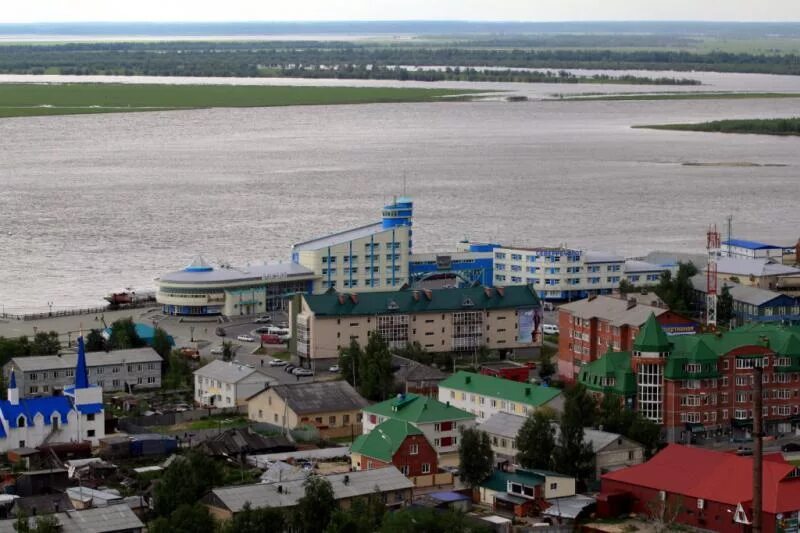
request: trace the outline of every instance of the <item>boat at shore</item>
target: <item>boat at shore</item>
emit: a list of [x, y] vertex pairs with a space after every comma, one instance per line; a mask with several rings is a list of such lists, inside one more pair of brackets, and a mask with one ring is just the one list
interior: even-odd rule
[[123, 289], [124, 290], [113, 292], [103, 298], [113, 306], [133, 304], [155, 300], [155, 291], [136, 291], [130, 288]]

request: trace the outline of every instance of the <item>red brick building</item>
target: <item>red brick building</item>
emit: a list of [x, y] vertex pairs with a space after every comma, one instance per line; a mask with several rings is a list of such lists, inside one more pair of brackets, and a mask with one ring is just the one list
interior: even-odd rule
[[700, 327], [698, 323], [663, 307], [659, 307], [648, 303], [658, 303], [657, 297], [650, 295], [631, 295], [629, 300], [611, 296], [592, 296], [586, 299], [559, 306], [559, 328], [558, 373], [563, 381], [574, 381], [581, 366], [596, 360], [610, 349], [617, 352], [631, 350], [634, 339], [650, 314], [654, 314], [658, 322], [668, 335], [689, 335], [697, 333]]
[[359, 470], [365, 470], [384, 467], [392, 464], [398, 468], [406, 477], [413, 478], [432, 475], [438, 471], [438, 456], [436, 451], [427, 439], [421, 430], [409, 422], [396, 419], [388, 419], [374, 428], [367, 434], [360, 435], [353, 443], [351, 450], [351, 462], [354, 469]]
[[712, 333], [689, 336], [668, 337], [652, 314], [637, 336], [631, 352], [610, 352], [580, 369], [579, 381], [598, 395], [615, 394], [644, 417], [662, 425], [670, 442], [690, 442], [714, 436], [730, 435], [748, 437], [752, 431], [753, 416], [755, 365], [762, 367], [764, 432], [771, 435], [790, 433], [800, 426], [800, 326], [749, 325], [723, 333]]
[[[662, 512], [676, 523], [723, 533], [749, 532], [752, 519], [752, 498], [753, 466], [751, 457], [741, 457], [734, 454], [671, 444], [647, 462], [603, 475], [597, 507], [598, 515], [606, 517], [632, 512], [651, 517]], [[797, 531], [800, 514], [800, 471], [778, 454], [765, 455], [763, 465], [763, 497], [762, 530], [766, 532], [782, 532]]]

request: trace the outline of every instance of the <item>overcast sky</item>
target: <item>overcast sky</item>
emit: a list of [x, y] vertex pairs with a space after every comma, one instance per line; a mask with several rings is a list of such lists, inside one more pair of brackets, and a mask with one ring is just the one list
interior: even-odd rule
[[119, 21], [240, 21], [405, 20], [439, 19], [454, 20], [557, 21], [578, 20], [707, 20], [730, 21], [800, 21], [800, 0], [294, 0], [290, 1], [280, 0], [0, 0], [0, 22]]

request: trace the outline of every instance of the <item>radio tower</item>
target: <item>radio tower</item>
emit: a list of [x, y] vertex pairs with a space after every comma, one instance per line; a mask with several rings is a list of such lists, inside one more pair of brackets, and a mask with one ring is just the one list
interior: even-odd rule
[[717, 229], [716, 225], [711, 225], [707, 233], [707, 249], [708, 253], [707, 276], [706, 315], [706, 325], [712, 329], [716, 328], [717, 322], [717, 259], [720, 249], [720, 235]]

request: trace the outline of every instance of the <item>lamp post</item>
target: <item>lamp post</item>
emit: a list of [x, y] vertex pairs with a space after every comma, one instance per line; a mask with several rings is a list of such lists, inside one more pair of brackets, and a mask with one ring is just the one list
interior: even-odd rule
[[195, 329], [195, 326], [190, 326], [190, 342], [194, 342], [193, 334]]
[[52, 316], [53, 301], [48, 301], [49, 312], [49, 316], [53, 317]]

